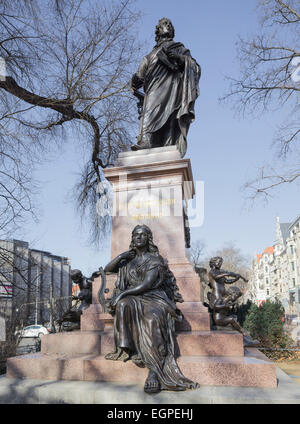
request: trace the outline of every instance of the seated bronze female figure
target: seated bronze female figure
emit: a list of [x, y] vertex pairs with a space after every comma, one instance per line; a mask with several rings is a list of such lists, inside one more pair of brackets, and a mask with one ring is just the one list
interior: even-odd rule
[[185, 390], [189, 388], [197, 388], [198, 384], [188, 379], [181, 373], [174, 356], [174, 322], [183, 318], [180, 311], [176, 307], [176, 302], [184, 301], [178, 291], [174, 277], [165, 263], [153, 241], [151, 230], [145, 225], [137, 225], [132, 232], [132, 240], [128, 251], [119, 255], [105, 267], [105, 272], [118, 272], [118, 277], [112, 298], [109, 302], [109, 309], [114, 318], [115, 352], [106, 355], [106, 359], [127, 361], [132, 360], [137, 366], [149, 368], [149, 373], [143, 389], [148, 393], [153, 393], [163, 390]]

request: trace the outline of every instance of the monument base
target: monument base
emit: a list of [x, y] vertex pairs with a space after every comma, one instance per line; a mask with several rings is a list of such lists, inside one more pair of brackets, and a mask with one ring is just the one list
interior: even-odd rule
[[[125, 362], [105, 360], [104, 355], [114, 350], [114, 338], [112, 329], [105, 331], [84, 331], [53, 334], [42, 336], [42, 349], [41, 353], [32, 354], [9, 358], [7, 362], [7, 378], [20, 378], [41, 379], [54, 381], [59, 380], [100, 381], [134, 384], [145, 381], [148, 370], [135, 366], [131, 361]], [[256, 349], [244, 349], [242, 335], [236, 332], [206, 331], [188, 331], [186, 332], [178, 332], [176, 340], [177, 362], [184, 375], [202, 385], [210, 385], [254, 387], [266, 387], [273, 388], [277, 386], [275, 365]]]
[[[119, 155], [118, 166], [104, 171], [106, 177], [113, 185], [115, 214], [113, 218], [111, 252], [112, 258], [123, 252], [128, 250], [133, 228], [138, 224], [147, 224], [153, 232], [154, 241], [158, 246], [161, 256], [167, 259], [169, 267], [173, 273], [184, 302], [176, 304], [185, 317], [182, 322], [176, 322], [177, 339], [175, 344], [178, 364], [184, 376], [202, 385], [223, 386], [265, 387], [276, 388], [276, 366], [256, 349], [244, 349], [242, 335], [236, 332], [220, 331], [210, 331], [210, 317], [207, 309], [201, 302], [201, 284], [198, 276], [185, 256], [185, 246], [188, 241], [186, 235], [186, 220], [183, 212], [184, 202], [193, 197], [193, 178], [189, 159], [181, 159], [176, 147], [151, 149], [147, 156], [147, 151], [126, 152]], [[113, 319], [110, 315], [102, 313], [97, 297], [100, 285], [100, 278], [93, 282], [92, 305], [84, 311], [81, 317], [81, 331], [75, 332], [53, 334], [42, 336], [41, 353], [10, 358], [7, 362], [7, 377], [52, 380], [68, 380], [114, 382], [132, 384], [144, 383], [149, 370], [138, 367], [131, 362], [108, 361], [103, 356], [114, 350]], [[116, 274], [107, 275], [108, 297], [111, 297], [116, 280]], [[139, 213], [131, 212], [138, 209]], [[185, 182], [188, 188], [184, 190]]]
[[[148, 373], [147, 369], [139, 368], [129, 361], [125, 363], [118, 361], [108, 361], [101, 355], [78, 355], [70, 356], [66, 354], [53, 354], [49, 355], [36, 353], [8, 359], [7, 365], [7, 378], [19, 378], [40, 379], [53, 381], [62, 380], [95, 381], [137, 384], [145, 382]], [[252, 352], [247, 352], [244, 357], [234, 356], [180, 356], [177, 360], [178, 365], [185, 376], [196, 381], [201, 385], [257, 387], [277, 388], [276, 369], [274, 364], [266, 359], [261, 357], [259, 351], [256, 350]]]

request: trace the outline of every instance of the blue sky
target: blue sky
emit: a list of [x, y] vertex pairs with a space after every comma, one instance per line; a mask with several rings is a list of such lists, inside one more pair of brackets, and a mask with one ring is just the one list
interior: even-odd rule
[[[201, 227], [192, 229], [191, 236], [192, 241], [200, 239], [205, 241], [207, 253], [222, 247], [227, 242], [235, 242], [245, 254], [254, 255], [273, 243], [275, 236], [275, 217], [279, 215], [281, 222], [291, 222], [299, 213], [299, 184], [286, 185], [277, 191], [267, 204], [259, 200], [251, 209], [245, 201], [246, 194], [241, 188], [244, 183], [255, 176], [259, 166], [269, 163], [275, 164], [277, 160], [272, 143], [273, 136], [277, 126], [287, 114], [289, 110], [283, 110], [263, 115], [259, 118], [250, 116], [238, 118], [229, 104], [220, 104], [218, 100], [228, 89], [228, 83], [225, 79], [225, 75], [238, 76], [239, 72], [235, 44], [239, 35], [246, 37], [258, 31], [259, 26], [255, 0], [217, 0], [210, 2], [199, 0], [187, 0], [183, 2], [178, 0], [137, 0], [137, 8], [141, 9], [143, 14], [139, 31], [141, 39], [145, 41], [145, 52], [149, 52], [154, 44], [154, 28], [160, 18], [165, 16], [171, 19], [175, 27], [175, 39], [182, 42], [191, 52], [202, 68], [202, 75], [200, 81], [200, 95], [196, 104], [196, 120], [191, 126], [188, 136], [188, 149], [186, 157], [191, 158], [194, 180], [204, 181], [205, 187], [204, 223]], [[38, 223], [29, 224], [19, 236], [30, 242], [31, 247], [47, 250], [55, 254], [69, 257], [73, 268], [79, 268], [88, 274], [110, 260], [109, 239], [100, 249], [89, 246], [86, 231], [82, 226], [69, 196], [81, 164], [81, 153], [76, 140], [66, 143], [62, 151], [51, 158], [36, 171], [36, 176], [42, 183], [41, 193], [38, 198], [39, 207], [42, 212]]]

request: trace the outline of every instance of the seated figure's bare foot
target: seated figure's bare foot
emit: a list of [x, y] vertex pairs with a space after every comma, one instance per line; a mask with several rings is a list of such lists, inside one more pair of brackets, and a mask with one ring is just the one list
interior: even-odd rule
[[144, 391], [147, 393], [156, 393], [160, 391], [160, 384], [158, 379], [156, 373], [150, 370], [144, 386]]
[[130, 355], [128, 350], [127, 352], [127, 349], [118, 347], [116, 351], [116, 352], [109, 353], [105, 355], [105, 359], [110, 360], [117, 360], [126, 362], [126, 361], [130, 359]]

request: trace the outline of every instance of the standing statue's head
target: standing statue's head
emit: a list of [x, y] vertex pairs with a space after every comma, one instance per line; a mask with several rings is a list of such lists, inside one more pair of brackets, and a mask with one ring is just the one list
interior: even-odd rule
[[219, 256], [211, 258], [209, 262], [209, 265], [212, 269], [212, 267], [219, 268], [222, 266], [223, 261], [222, 257], [217, 257]]
[[132, 234], [132, 238], [131, 243], [129, 249], [131, 250], [135, 250], [147, 246], [147, 250], [151, 253], [156, 254], [154, 255], [159, 255], [158, 247], [154, 244], [152, 232], [149, 227], [143, 224], [144, 225], [138, 225], [133, 229]]
[[171, 21], [170, 20], [166, 18], [161, 18], [156, 26], [155, 35], [155, 41], [158, 42], [164, 39], [173, 39], [175, 34], [175, 30], [173, 25]]

